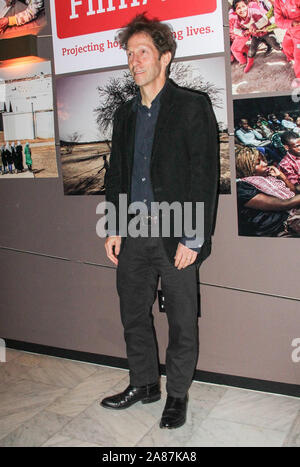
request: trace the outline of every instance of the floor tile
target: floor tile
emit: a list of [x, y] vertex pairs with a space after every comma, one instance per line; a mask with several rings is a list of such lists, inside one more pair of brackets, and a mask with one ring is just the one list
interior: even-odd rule
[[275, 430], [268, 429], [256, 426], [237, 423], [226, 420], [215, 419], [210, 414], [202, 423], [199, 427], [195, 429], [190, 438], [184, 445], [184, 447], [278, 447], [282, 446], [285, 437], [285, 433]]
[[60, 434], [56, 434], [41, 446], [44, 447], [99, 447], [99, 445], [85, 441], [70, 438], [66, 436]]
[[125, 372], [121, 370], [116, 370], [106, 367], [102, 367], [71, 390], [48, 407], [47, 410], [72, 417], [74, 417], [84, 410], [97, 399], [98, 399], [117, 383], [125, 377]]
[[300, 447], [300, 411], [299, 411], [289, 432], [284, 442], [284, 446], [289, 447]]
[[103, 408], [97, 401], [86, 410], [73, 419], [63, 430], [63, 434], [68, 437], [90, 442], [103, 446], [119, 447], [126, 446], [135, 446], [139, 441], [155, 423], [158, 423], [158, 417], [150, 406], [155, 406], [155, 403], [145, 405], [138, 403], [131, 407], [125, 410], [116, 411]]
[[[23, 353], [24, 352], [13, 349], [6, 348], [6, 362], [8, 362], [19, 357], [23, 355]], [[0, 368], [2, 364], [3, 363], [0, 363]]]
[[28, 375], [29, 368], [22, 365], [18, 363], [18, 358], [14, 358], [16, 359], [9, 360], [8, 362], [2, 363], [0, 365], [0, 384], [7, 383], [22, 379]]
[[44, 443], [72, 419], [56, 414], [42, 411], [23, 424], [0, 440], [0, 447], [36, 447], [40, 446]]
[[210, 415], [214, 418], [235, 422], [243, 424], [252, 425], [263, 428], [288, 432], [300, 408], [300, 400], [296, 398], [272, 394], [268, 394], [240, 389], [228, 388], [225, 394], [212, 410]]
[[42, 358], [38, 367], [32, 368], [27, 372], [28, 377], [35, 381], [58, 386], [72, 388], [76, 386], [86, 378], [97, 371], [97, 366], [85, 363], [77, 362], [70, 360], [45, 356], [47, 357]]
[[57, 398], [63, 395], [67, 390], [67, 389], [35, 382], [23, 379], [15, 382], [0, 384], [0, 439], [2, 438], [36, 415], [43, 410]]
[[48, 357], [44, 355], [35, 354], [31, 353], [23, 353], [22, 355], [18, 357], [18, 364], [19, 364], [33, 368], [41, 365], [43, 360], [47, 359]]

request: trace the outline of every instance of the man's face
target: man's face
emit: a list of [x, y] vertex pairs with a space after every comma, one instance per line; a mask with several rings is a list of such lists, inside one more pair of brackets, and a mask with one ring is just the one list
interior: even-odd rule
[[159, 53], [150, 35], [142, 32], [134, 34], [128, 41], [127, 48], [128, 67], [138, 87], [143, 87], [149, 85], [155, 85], [165, 81], [166, 60], [167, 53], [159, 58]]
[[242, 18], [246, 18], [248, 14], [248, 7], [244, 1], [242, 1], [238, 3], [236, 7], [236, 13]]
[[286, 146], [285, 147], [288, 151], [291, 154], [298, 158], [300, 158], [300, 138], [296, 138], [289, 141], [289, 144]]
[[248, 130], [249, 129], [249, 125], [247, 120], [246, 119], [242, 119], [241, 121], [241, 125], [244, 130]]

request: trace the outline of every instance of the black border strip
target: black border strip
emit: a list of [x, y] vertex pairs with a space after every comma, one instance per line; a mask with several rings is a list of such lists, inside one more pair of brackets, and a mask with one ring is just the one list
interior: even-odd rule
[[[232, 375], [196, 370], [194, 377], [194, 381], [236, 387], [251, 390], [259, 391], [296, 397], [300, 397], [300, 385], [264, 380]], [[7, 347], [8, 348], [57, 357], [107, 366], [124, 369], [128, 369], [128, 364], [127, 359], [123, 358], [66, 349], [8, 339], [4, 339]], [[161, 374], [165, 376], [165, 365], [160, 365], [161, 369]]]

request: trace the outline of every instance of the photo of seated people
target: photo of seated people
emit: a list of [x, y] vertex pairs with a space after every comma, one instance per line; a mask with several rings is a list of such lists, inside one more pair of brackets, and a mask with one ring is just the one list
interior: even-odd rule
[[[291, 104], [291, 100], [287, 95], [276, 98], [248, 99], [235, 101], [235, 112], [238, 117], [235, 128], [235, 146], [237, 189], [238, 223], [239, 235], [244, 236], [273, 237], [300, 237], [300, 114], [299, 103], [295, 107]], [[284, 105], [283, 110], [279, 111], [279, 105]], [[266, 113], [264, 112], [272, 109], [274, 112]]]
[[7, 38], [30, 34], [37, 34], [46, 24], [44, 0], [0, 0], [0, 39]]
[[248, 94], [253, 92], [278, 91], [283, 91], [300, 88], [300, 0], [228, 0], [231, 63], [233, 94]]

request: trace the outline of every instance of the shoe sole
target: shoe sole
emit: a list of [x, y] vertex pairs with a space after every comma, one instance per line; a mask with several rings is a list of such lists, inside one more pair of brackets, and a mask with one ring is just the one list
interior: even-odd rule
[[186, 423], [186, 418], [185, 420], [175, 425], [171, 426], [165, 426], [160, 423], [160, 425], [159, 425], [161, 429], [174, 429], [178, 428], [182, 426]]

